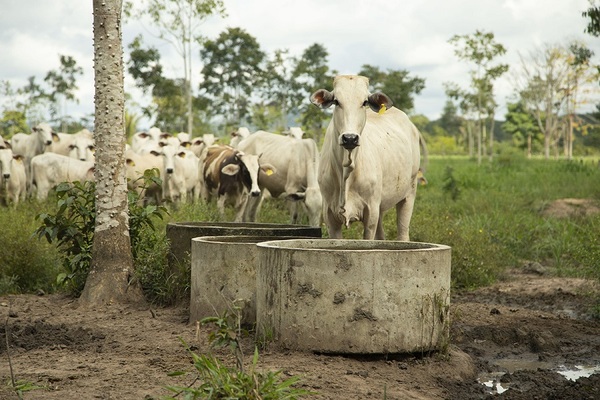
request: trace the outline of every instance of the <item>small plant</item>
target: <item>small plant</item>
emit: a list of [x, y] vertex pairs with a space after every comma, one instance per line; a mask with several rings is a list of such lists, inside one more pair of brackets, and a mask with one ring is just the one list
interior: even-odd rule
[[[70, 293], [78, 296], [83, 290], [89, 269], [92, 256], [92, 248], [95, 225], [95, 183], [88, 181], [87, 182], [61, 183], [55, 189], [58, 200], [58, 209], [55, 214], [45, 213], [39, 214], [36, 219], [41, 220], [41, 224], [34, 233], [39, 239], [44, 238], [50, 243], [56, 243], [62, 257], [64, 271], [57, 276], [57, 283], [66, 287]], [[159, 239], [156, 235], [147, 233], [156, 231], [153, 221], [154, 217], [162, 219], [167, 210], [163, 207], [151, 205], [145, 206], [139, 205], [139, 195], [131, 190], [128, 194], [130, 222], [130, 234], [134, 259], [142, 254], [153, 251]], [[146, 188], [151, 185], [160, 184], [160, 179], [154, 176], [153, 172], [148, 172], [141, 178], [143, 182], [142, 187]]]
[[[298, 399], [304, 396], [314, 394], [306, 390], [292, 387], [301, 380], [298, 376], [286, 379], [280, 377], [281, 371], [272, 371], [262, 372], [257, 369], [259, 357], [258, 349], [255, 348], [251, 366], [248, 371], [244, 371], [243, 356], [239, 340], [241, 330], [238, 317], [237, 328], [231, 326], [232, 318], [226, 311], [222, 317], [206, 317], [200, 322], [204, 325], [213, 323], [217, 329], [209, 334], [209, 342], [216, 347], [229, 347], [236, 356], [236, 368], [227, 367], [211, 354], [203, 355], [196, 355], [182, 339], [183, 344], [192, 357], [194, 367], [198, 374], [197, 381], [202, 382], [196, 387], [189, 387], [170, 386], [166, 388], [177, 394], [173, 397], [167, 399], [174, 399], [181, 394], [190, 399], [245, 399], [252, 400], [256, 399], [291, 400]], [[185, 372], [174, 372], [169, 376], [179, 376]]]
[[460, 189], [457, 181], [453, 174], [454, 170], [451, 166], [447, 166], [445, 170], [444, 179], [444, 183], [443, 188], [444, 192], [449, 193], [452, 199], [452, 200], [456, 201], [459, 197], [460, 193]]
[[60, 183], [55, 189], [58, 200], [58, 209], [55, 214], [43, 213], [35, 217], [43, 223], [34, 233], [39, 238], [45, 238], [50, 243], [56, 242], [63, 257], [63, 265], [65, 272], [60, 273], [57, 278], [57, 283], [68, 287], [70, 292], [79, 295], [83, 289], [90, 266], [93, 236], [95, 224], [95, 183], [89, 182]]

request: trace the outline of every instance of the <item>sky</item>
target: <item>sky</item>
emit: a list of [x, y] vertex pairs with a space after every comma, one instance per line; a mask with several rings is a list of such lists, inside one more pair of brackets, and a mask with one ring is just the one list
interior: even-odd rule
[[[365, 63], [376, 66], [383, 70], [408, 70], [411, 77], [425, 78], [425, 89], [415, 97], [415, 114], [422, 114], [431, 119], [438, 119], [447, 100], [444, 90], [444, 82], [453, 82], [467, 88], [471, 66], [454, 56], [454, 47], [447, 41], [454, 35], [469, 35], [478, 30], [494, 33], [496, 42], [505, 46], [507, 53], [496, 60], [518, 70], [520, 54], [524, 56], [546, 44], [565, 44], [573, 40], [583, 41], [595, 54], [593, 61], [600, 64], [600, 40], [584, 33], [586, 21], [580, 14], [590, 5], [587, 0], [297, 0], [224, 0], [227, 18], [212, 17], [202, 25], [202, 34], [212, 40], [229, 27], [240, 27], [256, 38], [262, 49], [269, 54], [279, 49], [288, 49], [291, 55], [300, 56], [305, 49], [315, 43], [323, 45], [329, 53], [328, 67], [341, 73], [356, 74]], [[24, 86], [29, 76], [36, 76], [38, 82], [42, 81], [47, 72], [59, 67], [59, 55], [71, 55], [84, 70], [84, 75], [78, 79], [77, 103], [67, 103], [66, 112], [76, 118], [93, 112], [93, 75], [92, 0], [62, 0], [57, 2], [33, 0], [0, 0], [0, 81], [9, 81], [14, 89]], [[182, 77], [181, 59], [168, 44], [155, 38], [151, 24], [134, 19], [123, 24], [123, 41], [125, 50], [136, 35], [143, 34], [145, 43], [159, 48], [161, 60], [169, 77]], [[506, 101], [513, 95], [510, 74], [506, 74], [495, 83], [496, 102], [500, 105], [497, 115], [504, 115]], [[126, 90], [142, 103], [146, 101], [133, 87], [132, 79], [126, 75]], [[194, 59], [193, 80], [199, 83], [200, 59]], [[0, 97], [0, 110], [6, 100]]]

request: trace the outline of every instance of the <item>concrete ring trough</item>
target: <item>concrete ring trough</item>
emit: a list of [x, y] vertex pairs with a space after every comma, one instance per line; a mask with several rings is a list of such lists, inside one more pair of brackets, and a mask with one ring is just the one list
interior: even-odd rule
[[287, 349], [339, 354], [387, 354], [425, 352], [444, 350], [449, 342], [449, 319], [451, 248], [444, 245], [414, 242], [318, 239], [294, 239], [282, 241], [269, 241], [258, 243], [258, 264], [256, 274], [256, 325], [259, 340], [272, 341]]
[[247, 326], [254, 327], [256, 320], [256, 267], [258, 263], [256, 243], [272, 240], [297, 239], [299, 236], [271, 236], [257, 235], [253, 236], [243, 235], [234, 236], [212, 236], [196, 237], [191, 240], [191, 272], [190, 321], [195, 322], [207, 317], [222, 316], [226, 311], [231, 315], [239, 315], [241, 324]]
[[166, 236], [170, 242], [169, 263], [171, 270], [174, 270], [174, 264], [186, 260], [191, 253], [191, 242], [192, 238], [205, 236], [231, 236], [235, 235], [258, 236], [274, 237], [278, 236], [287, 237], [293, 236], [300, 237], [311, 237], [320, 238], [322, 235], [321, 228], [317, 227], [302, 225], [258, 223], [218, 222], [175, 222], [167, 224], [166, 231]]

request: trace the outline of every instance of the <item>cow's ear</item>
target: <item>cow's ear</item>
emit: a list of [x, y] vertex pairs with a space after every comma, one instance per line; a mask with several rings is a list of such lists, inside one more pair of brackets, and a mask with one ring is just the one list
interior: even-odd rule
[[132, 159], [128, 158], [126, 160], [126, 164], [131, 167], [134, 167], [136, 165], [134, 161]]
[[60, 141], [60, 137], [54, 132], [52, 132], [52, 139], [55, 143], [56, 142]]
[[14, 160], [21, 162], [23, 161], [24, 157], [18, 154], [14, 154], [13, 157]]
[[180, 146], [186, 148], [190, 148], [192, 144], [188, 141], [185, 141], [180, 143]]
[[151, 154], [155, 156], [159, 156], [162, 154], [154, 150], [151, 150], [150, 153]]
[[186, 157], [186, 153], [183, 151], [180, 152], [176, 154], [181, 158], [185, 158]]
[[323, 109], [329, 108], [335, 101], [334, 94], [324, 89], [319, 89], [311, 95], [310, 99], [311, 103]]
[[227, 165], [221, 169], [221, 172], [227, 175], [233, 176], [237, 174], [240, 170], [240, 166], [236, 164], [229, 164]]
[[260, 167], [261, 171], [265, 173], [268, 176], [270, 176], [276, 173], [277, 172], [276, 168], [272, 165], [268, 163], [264, 163], [266, 164], [261, 164]]
[[386, 110], [392, 108], [393, 104], [392, 100], [385, 94], [381, 92], [377, 92], [372, 94], [368, 98], [368, 103], [371, 109], [375, 112], [381, 113], [386, 111]]

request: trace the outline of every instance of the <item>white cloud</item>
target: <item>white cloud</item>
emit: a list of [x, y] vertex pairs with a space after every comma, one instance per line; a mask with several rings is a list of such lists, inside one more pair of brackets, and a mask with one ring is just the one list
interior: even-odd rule
[[[383, 69], [403, 69], [426, 80], [426, 89], [415, 98], [416, 112], [437, 119], [446, 101], [443, 88], [443, 82], [468, 83], [468, 65], [457, 60], [448, 41], [454, 34], [465, 35], [481, 30], [494, 32], [496, 40], [507, 48], [507, 54], [497, 61], [517, 65], [519, 51], [523, 54], [545, 43], [560, 43], [577, 38], [586, 41], [596, 55], [596, 61], [600, 56], [600, 41], [583, 33], [586, 23], [580, 13], [588, 7], [587, 0], [435, 0], [428, 1], [412, 0], [397, 1], [383, 0], [279, 0], [225, 0], [228, 18], [212, 17], [202, 27], [202, 31], [208, 38], [215, 38], [228, 27], [240, 27], [256, 38], [263, 50], [270, 53], [277, 49], [289, 49], [292, 55], [299, 55], [312, 44], [321, 43], [329, 53], [329, 67], [344, 73], [356, 73], [363, 64], [376, 65]], [[92, 1], [64, 0], [60, 2], [41, 2], [33, 0], [3, 0], [0, 21], [0, 79], [13, 81], [13, 86], [22, 85], [32, 74], [41, 79], [50, 70], [58, 67], [58, 54], [72, 55], [86, 71], [79, 84], [80, 105], [68, 106], [74, 112], [93, 113], [93, 88]], [[179, 75], [181, 60], [169, 45], [154, 38], [147, 24], [145, 29], [137, 18], [124, 24], [124, 48], [139, 33], [143, 33], [145, 41], [159, 48], [167, 73], [171, 76]], [[497, 102], [503, 104], [511, 91], [508, 78], [497, 82]], [[196, 59], [194, 75], [199, 80], [200, 61]]]

